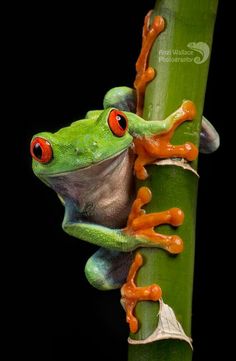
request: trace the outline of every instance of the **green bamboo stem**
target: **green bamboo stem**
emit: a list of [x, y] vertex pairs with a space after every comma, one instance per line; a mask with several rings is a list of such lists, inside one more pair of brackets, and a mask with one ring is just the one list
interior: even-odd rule
[[[144, 118], [148, 120], [163, 119], [179, 107], [184, 98], [191, 100], [195, 103], [197, 110], [197, 118], [192, 122], [186, 122], [178, 128], [172, 140], [172, 144], [181, 144], [188, 141], [198, 144], [199, 140], [200, 123], [204, 102], [210, 56], [204, 63], [197, 64], [193, 61], [175, 61], [167, 62], [160, 58], [164, 50], [190, 50], [186, 44], [193, 42], [204, 42], [211, 48], [217, 5], [217, 0], [200, 0], [196, 1], [182, 0], [160, 0], [156, 3], [153, 15], [160, 15], [164, 17], [166, 24], [165, 30], [156, 40], [151, 53], [149, 64], [156, 69], [157, 75], [147, 88], [145, 96]], [[137, 282], [138, 286], [156, 283], [162, 287], [164, 302], [173, 308], [177, 318], [183, 327], [187, 335], [191, 336], [191, 315], [193, 280], [195, 236], [195, 223], [198, 177], [192, 172], [176, 166], [152, 166], [148, 167], [150, 178], [145, 182], [141, 182], [136, 186], [147, 185], [152, 190], [153, 196], [152, 202], [147, 206], [147, 212], [154, 212], [164, 210], [173, 207], [180, 207], [185, 213], [184, 224], [176, 229], [169, 226], [162, 226], [158, 228], [159, 233], [178, 234], [184, 241], [184, 252], [177, 256], [171, 256], [165, 251], [158, 249], [142, 249], [141, 252], [144, 258], [145, 262], [138, 275]], [[190, 361], [192, 357], [192, 350], [186, 342], [175, 340], [165, 340], [143, 345], [129, 345], [129, 361]], [[130, 337], [137, 339], [146, 339], [156, 328], [158, 321], [157, 315], [159, 308], [158, 302], [140, 302], [135, 309], [141, 326], [137, 334]], [[184, 57], [174, 54], [166, 55], [166, 57]], [[193, 168], [197, 169], [197, 161], [192, 164]], [[200, 54], [193, 52], [192, 59]]]

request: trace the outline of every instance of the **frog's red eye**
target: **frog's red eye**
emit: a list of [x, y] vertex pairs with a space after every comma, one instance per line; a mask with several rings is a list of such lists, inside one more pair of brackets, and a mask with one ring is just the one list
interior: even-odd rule
[[47, 163], [51, 161], [52, 157], [53, 154], [51, 145], [50, 144], [47, 140], [40, 137], [36, 137], [31, 141], [30, 150], [32, 157], [37, 161], [41, 163]]
[[125, 134], [128, 127], [128, 121], [126, 115], [122, 112], [118, 110], [114, 109], [115, 110], [111, 110], [110, 115], [109, 113], [108, 123], [112, 132], [116, 135], [116, 136], [121, 137]]

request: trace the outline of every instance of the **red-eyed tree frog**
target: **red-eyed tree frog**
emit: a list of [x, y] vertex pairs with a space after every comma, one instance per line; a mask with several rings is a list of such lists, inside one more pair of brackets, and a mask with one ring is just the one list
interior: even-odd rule
[[[180, 157], [192, 161], [197, 155], [195, 146], [189, 143], [179, 146], [173, 146], [167, 142], [169, 146], [158, 150], [157, 155], [152, 148], [154, 137], [164, 135], [183, 121], [194, 119], [194, 106], [192, 102], [186, 100], [179, 109], [162, 121], [146, 121], [139, 116], [133, 113], [135, 106], [135, 94], [132, 89], [125, 87], [118, 87], [109, 91], [104, 98], [104, 110], [94, 111], [89, 111], [84, 119], [74, 122], [69, 126], [61, 129], [55, 133], [44, 132], [36, 134], [31, 141], [31, 152], [33, 159], [33, 171], [37, 177], [56, 192], [65, 207], [65, 214], [63, 222], [63, 229], [70, 235], [101, 247], [88, 261], [85, 267], [85, 273], [88, 280], [94, 287], [104, 290], [118, 288], [124, 283], [133, 258], [132, 251], [139, 247], [161, 247], [172, 253], [179, 253], [181, 248], [180, 240], [175, 236], [169, 236], [165, 244], [154, 240], [144, 235], [140, 230], [136, 232], [134, 227], [131, 232], [126, 225], [131, 210], [137, 200], [134, 183], [135, 175], [142, 180], [148, 177], [145, 166], [158, 158]], [[200, 150], [206, 153], [214, 151], [219, 146], [219, 136], [211, 124], [203, 118]], [[179, 209], [172, 209], [161, 223], [168, 223], [178, 226], [182, 221], [182, 216]], [[148, 203], [149, 196], [144, 190], [139, 195], [142, 204]], [[139, 150], [141, 140], [150, 141], [144, 152]]]

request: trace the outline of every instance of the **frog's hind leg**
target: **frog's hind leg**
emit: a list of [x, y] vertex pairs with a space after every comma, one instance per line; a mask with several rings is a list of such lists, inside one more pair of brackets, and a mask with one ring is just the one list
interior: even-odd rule
[[100, 290], [110, 290], [120, 288], [125, 282], [131, 265], [133, 260], [133, 252], [123, 252], [113, 251], [102, 247], [91, 257], [90, 257], [86, 264], [85, 269], [86, 278], [92, 286]]
[[155, 40], [158, 36], [164, 29], [165, 24], [164, 19], [160, 16], [155, 16], [152, 24], [150, 24], [150, 18], [153, 11], [149, 11], [145, 18], [143, 29], [142, 40], [142, 47], [138, 58], [136, 64], [136, 77], [134, 83], [134, 87], [136, 90], [137, 99], [137, 103], [136, 114], [141, 116], [143, 112], [144, 95], [147, 85], [155, 76], [155, 71], [153, 67], [148, 66], [148, 60], [151, 49]]
[[121, 86], [119, 87], [115, 87], [109, 90], [105, 95], [103, 102], [104, 109], [112, 107], [116, 108], [122, 111], [127, 111], [135, 113], [136, 107], [136, 91], [133, 89], [125, 86]]
[[200, 142], [199, 149], [201, 153], [208, 154], [213, 152], [217, 150], [220, 144], [220, 138], [218, 133], [212, 124], [203, 116], [202, 119], [202, 124], [200, 136]]

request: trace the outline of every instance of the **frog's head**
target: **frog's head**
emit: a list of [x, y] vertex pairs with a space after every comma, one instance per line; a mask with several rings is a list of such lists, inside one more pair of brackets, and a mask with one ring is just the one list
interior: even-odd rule
[[113, 108], [109, 108], [101, 112], [97, 119], [85, 119], [74, 122], [69, 127], [63, 128], [55, 133], [44, 132], [36, 134], [31, 141], [31, 154], [33, 158], [33, 170], [36, 176], [43, 179], [48, 177], [70, 172], [90, 167], [98, 164], [108, 159], [114, 158], [121, 154], [129, 147], [132, 142], [132, 137], [128, 131], [128, 120], [125, 113]]

